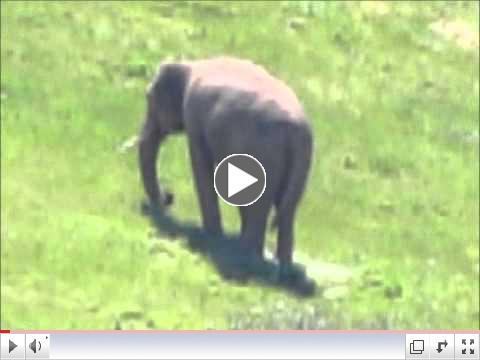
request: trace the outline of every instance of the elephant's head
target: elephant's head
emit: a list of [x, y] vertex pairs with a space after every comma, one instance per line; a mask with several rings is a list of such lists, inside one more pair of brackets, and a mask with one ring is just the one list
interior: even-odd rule
[[163, 64], [152, 82], [147, 89], [147, 107], [146, 116], [140, 140], [139, 149], [139, 153], [140, 167], [143, 183], [150, 202], [150, 210], [162, 210], [173, 202], [173, 195], [158, 185], [156, 163], [157, 155], [159, 146], [163, 139], [169, 134], [183, 130], [183, 99], [189, 76], [189, 69], [186, 65], [173, 63], [171, 64]]
[[183, 103], [184, 95], [190, 71], [187, 65], [176, 63], [170, 63], [161, 65], [155, 77], [148, 87], [146, 92], [147, 104], [147, 122], [152, 121], [155, 125], [162, 136], [183, 129]]

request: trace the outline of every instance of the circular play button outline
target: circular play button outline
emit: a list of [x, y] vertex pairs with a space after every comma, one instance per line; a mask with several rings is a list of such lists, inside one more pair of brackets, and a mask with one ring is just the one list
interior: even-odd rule
[[[214, 174], [214, 188], [216, 193], [223, 201], [232, 206], [248, 206], [256, 202], [263, 194], [265, 190], [266, 186], [266, 173], [265, 169], [259, 160], [253, 156], [249, 154], [241, 153], [235, 153], [227, 156], [219, 162], [215, 169]], [[228, 162], [228, 159], [235, 157], [240, 157], [242, 156], [247, 157], [254, 161], [261, 168], [263, 175], [263, 186], [261, 192], [252, 200], [246, 203], [241, 204], [232, 202], [227, 199], [239, 193], [248, 188], [252, 185], [261, 180], [254, 177], [246, 171], [235, 165]], [[230, 196], [223, 196], [217, 187], [217, 177], [218, 171], [221, 166], [225, 164], [226, 161], [228, 167], [227, 171], [228, 183], [230, 182], [229, 173], [231, 168], [242, 173], [246, 173], [246, 176], [252, 177], [256, 179], [256, 181], [250, 183], [250, 184], [239, 190]], [[227, 186], [227, 193], [228, 191], [228, 184]]]

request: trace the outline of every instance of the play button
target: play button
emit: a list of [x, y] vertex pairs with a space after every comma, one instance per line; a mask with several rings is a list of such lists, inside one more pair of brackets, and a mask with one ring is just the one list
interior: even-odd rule
[[230, 198], [234, 195], [253, 184], [259, 180], [236, 166], [228, 162], [228, 198]]
[[214, 186], [217, 193], [226, 203], [235, 206], [247, 206], [252, 204], [260, 198], [265, 190], [266, 182], [266, 173], [261, 163], [251, 155], [245, 154], [232, 154], [223, 159], [216, 167], [214, 175]]
[[14, 341], [9, 340], [9, 353], [11, 353], [14, 349], [18, 347], [18, 345], [13, 342]]
[[0, 357], [2, 360], [13, 359], [25, 359], [25, 341], [26, 337], [25, 334], [13, 333], [0, 333]]

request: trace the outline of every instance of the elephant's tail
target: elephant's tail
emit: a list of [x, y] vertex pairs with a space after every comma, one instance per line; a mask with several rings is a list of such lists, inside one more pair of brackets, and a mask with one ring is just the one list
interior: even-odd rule
[[288, 157], [287, 170], [287, 178], [279, 200], [277, 210], [271, 226], [275, 227], [282, 222], [282, 218], [292, 217], [303, 194], [307, 178], [310, 170], [313, 145], [312, 132], [309, 124], [305, 122], [300, 125], [297, 123], [294, 128], [289, 130]]

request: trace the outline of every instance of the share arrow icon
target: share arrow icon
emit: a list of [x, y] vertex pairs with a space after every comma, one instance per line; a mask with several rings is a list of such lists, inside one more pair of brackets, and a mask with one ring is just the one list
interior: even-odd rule
[[448, 344], [446, 340], [442, 341], [444, 342], [438, 342], [438, 345], [436, 350], [439, 354], [440, 353], [446, 348]]

